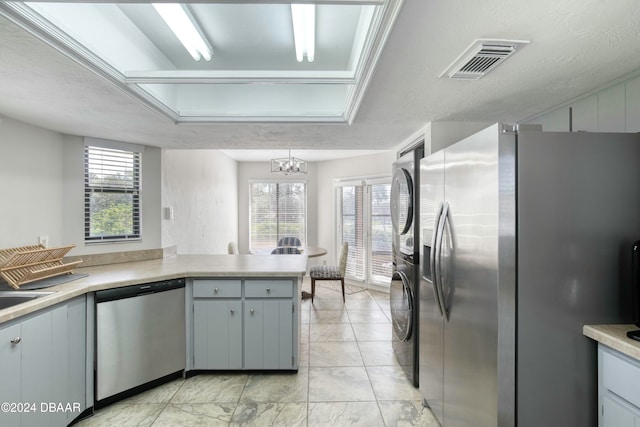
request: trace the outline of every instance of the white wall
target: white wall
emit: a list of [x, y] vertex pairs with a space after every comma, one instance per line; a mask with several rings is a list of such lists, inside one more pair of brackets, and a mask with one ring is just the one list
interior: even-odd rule
[[425, 155], [431, 154], [447, 147], [493, 124], [490, 122], [431, 122], [426, 125], [424, 132], [425, 146]]
[[[382, 153], [357, 157], [320, 162], [317, 165], [317, 172], [316, 176], [317, 188], [316, 196], [318, 209], [317, 214], [317, 246], [328, 248], [328, 253], [324, 258], [329, 263], [337, 263], [338, 243], [336, 239], [336, 203], [335, 190], [337, 181], [356, 178], [392, 176], [392, 164], [396, 159], [396, 150]], [[310, 260], [310, 264], [315, 261], [317, 260]]]
[[167, 247], [176, 244], [178, 254], [226, 254], [229, 241], [238, 241], [238, 167], [237, 162], [218, 150], [164, 150], [162, 185], [162, 201], [158, 203], [158, 208], [172, 207], [175, 215], [174, 219], [163, 218], [162, 235], [162, 246]]
[[160, 212], [160, 171], [161, 150], [149, 146], [143, 155], [142, 194], [142, 227], [143, 239], [137, 242], [92, 244], [84, 245], [84, 138], [65, 135], [2, 117], [0, 124], [0, 197], [1, 202], [0, 217], [0, 248], [5, 248], [38, 244], [38, 236], [47, 236], [49, 246], [76, 245], [69, 255], [77, 255], [160, 248]]
[[48, 236], [50, 246], [68, 244], [63, 235], [63, 187], [62, 183], [63, 169], [63, 137], [55, 132], [32, 126], [0, 116], [0, 249], [38, 244], [38, 236]]
[[317, 165], [314, 163], [308, 163], [308, 171], [307, 175], [302, 177], [293, 175], [288, 176], [271, 173], [271, 166], [269, 162], [240, 162], [238, 165], [238, 219], [239, 223], [238, 232], [238, 248], [240, 253], [248, 253], [249, 249], [249, 238], [250, 220], [249, 216], [250, 208], [250, 180], [262, 180], [263, 182], [290, 181], [299, 181], [302, 179], [307, 182], [307, 245], [316, 247], [317, 243], [318, 200], [316, 196], [317, 190]]

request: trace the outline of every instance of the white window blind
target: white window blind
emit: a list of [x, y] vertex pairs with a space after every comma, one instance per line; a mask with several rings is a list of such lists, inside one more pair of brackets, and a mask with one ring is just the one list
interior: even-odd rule
[[339, 245], [346, 241], [349, 247], [347, 262], [346, 276], [353, 279], [364, 281], [365, 253], [363, 203], [363, 186], [343, 186], [341, 190], [342, 207], [341, 211], [342, 231], [342, 237]]
[[304, 246], [306, 239], [306, 184], [302, 182], [269, 182], [263, 183], [255, 182], [251, 184], [250, 194], [251, 199], [250, 224], [250, 251], [255, 252], [267, 252], [277, 246], [279, 240], [284, 237], [298, 237]]
[[371, 217], [370, 221], [371, 227], [371, 248], [370, 275], [373, 281], [375, 282], [388, 284], [393, 273], [392, 268], [392, 226], [390, 208], [390, 196], [391, 184], [385, 183], [371, 185]]
[[84, 205], [85, 229], [85, 242], [137, 239], [141, 238], [140, 209], [140, 194], [141, 154], [136, 152], [91, 146], [87, 145], [85, 149], [85, 201]]
[[338, 232], [338, 246], [344, 241], [349, 242], [349, 250], [346, 275], [349, 279], [388, 286], [392, 275], [391, 243], [392, 235], [392, 229], [390, 211], [390, 184], [388, 179], [374, 179], [370, 181], [364, 180], [358, 183], [345, 183], [338, 186], [337, 193], [338, 219], [339, 223]]

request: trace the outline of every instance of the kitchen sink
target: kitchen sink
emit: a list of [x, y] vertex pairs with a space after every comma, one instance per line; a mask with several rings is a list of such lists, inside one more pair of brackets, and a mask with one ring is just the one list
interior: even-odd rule
[[45, 296], [50, 295], [55, 292], [39, 291], [0, 291], [0, 310], [14, 306], [18, 304], [30, 301], [37, 298]]

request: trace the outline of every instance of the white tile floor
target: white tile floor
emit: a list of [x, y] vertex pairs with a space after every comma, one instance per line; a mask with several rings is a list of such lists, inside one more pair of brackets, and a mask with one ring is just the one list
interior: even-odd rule
[[[438, 425], [429, 411], [421, 406], [419, 390], [413, 387], [396, 361], [391, 344], [391, 325], [387, 294], [374, 291], [355, 292], [348, 295], [344, 304], [338, 287], [329, 282], [320, 282], [316, 287], [316, 295], [313, 305], [309, 298], [302, 302], [302, 337], [300, 357], [300, 368], [297, 374], [281, 373], [276, 374], [262, 373], [199, 374], [186, 380], [180, 379], [96, 411], [95, 415], [78, 423], [80, 427], [99, 426], [329, 426], [333, 427], [360, 426], [417, 426], [434, 427]], [[304, 289], [310, 289], [305, 281]]]

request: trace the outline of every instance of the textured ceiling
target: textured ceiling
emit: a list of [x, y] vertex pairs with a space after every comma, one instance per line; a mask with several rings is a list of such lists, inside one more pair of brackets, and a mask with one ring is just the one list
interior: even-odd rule
[[[392, 149], [431, 121], [520, 121], [640, 69], [640, 2], [633, 0], [602, 1], [598, 0], [446, 0], [405, 0], [401, 11], [353, 124], [199, 124], [177, 125], [151, 111], [101, 78], [6, 20], [0, 17], [0, 114], [67, 134], [97, 137], [171, 148], [273, 149]], [[457, 81], [438, 78], [442, 71], [477, 38], [521, 39], [531, 42], [480, 81]], [[305, 157], [303, 153], [296, 151], [295, 156]]]

